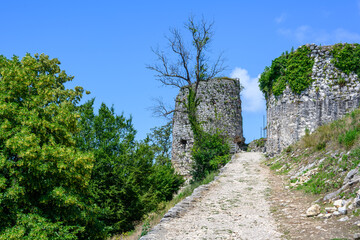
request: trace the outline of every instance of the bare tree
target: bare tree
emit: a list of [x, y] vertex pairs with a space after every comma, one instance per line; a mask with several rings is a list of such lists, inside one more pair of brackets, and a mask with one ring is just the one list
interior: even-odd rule
[[[202, 81], [208, 81], [214, 78], [225, 69], [223, 65], [223, 59], [221, 54], [217, 57], [215, 61], [210, 61], [210, 59], [207, 55], [208, 48], [213, 38], [213, 22], [208, 22], [203, 19], [199, 22], [195, 22], [193, 17], [190, 17], [185, 25], [185, 29], [189, 31], [191, 36], [191, 47], [187, 47], [186, 43], [183, 38], [183, 36], [179, 30], [174, 28], [170, 29], [170, 35], [167, 39], [170, 48], [170, 52], [166, 52], [158, 49], [151, 49], [157, 57], [157, 63], [153, 65], [148, 65], [147, 68], [156, 72], [157, 79], [164, 85], [180, 88], [185, 87], [192, 87], [196, 95], [199, 84]], [[153, 108], [157, 115], [167, 116], [175, 110], [168, 110], [163, 103], [158, 98], [156, 107]]]

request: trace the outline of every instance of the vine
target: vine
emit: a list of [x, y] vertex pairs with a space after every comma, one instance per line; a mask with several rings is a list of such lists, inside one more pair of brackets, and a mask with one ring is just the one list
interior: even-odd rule
[[360, 44], [347, 44], [349, 43], [341, 44], [342, 43], [334, 45], [334, 46], [332, 50], [332, 54], [334, 58], [332, 59], [332, 63], [339, 69], [343, 71], [344, 73], [349, 74], [354, 71], [359, 77], [360, 75]]
[[306, 46], [303, 46], [294, 51], [284, 53], [279, 57], [273, 60], [270, 67], [266, 67], [264, 71], [261, 75], [259, 79], [259, 85], [260, 89], [264, 94], [267, 99], [269, 95], [273, 94], [276, 96], [282, 94], [286, 87], [289, 86], [293, 93], [299, 94], [311, 85], [312, 81], [311, 77], [312, 67], [314, 63], [313, 59], [309, 57], [311, 52], [310, 48]]
[[191, 154], [193, 161], [191, 174], [194, 181], [199, 181], [205, 178], [210, 172], [218, 170], [222, 166], [226, 164], [230, 159], [229, 153], [230, 151], [230, 147], [225, 138], [217, 128], [214, 134], [206, 132], [202, 127], [200, 122], [197, 117], [197, 109], [201, 101], [196, 97], [196, 93], [194, 89], [190, 86], [188, 89], [187, 101], [184, 102], [192, 132], [194, 136], [194, 143]]

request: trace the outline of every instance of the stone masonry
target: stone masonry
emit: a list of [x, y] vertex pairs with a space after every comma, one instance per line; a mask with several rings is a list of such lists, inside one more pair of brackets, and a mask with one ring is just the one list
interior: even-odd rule
[[[200, 82], [198, 87], [197, 98], [201, 100], [197, 112], [198, 119], [201, 123], [205, 131], [209, 132], [213, 132], [217, 129], [222, 131], [223, 134], [229, 138], [230, 143], [237, 143], [240, 147], [244, 142], [242, 124], [240, 92], [240, 84], [238, 80], [226, 78], [218, 78], [205, 82]], [[173, 127], [172, 158], [172, 164], [178, 173], [186, 177], [190, 176], [191, 164], [191, 150], [194, 142], [193, 135], [187, 115], [184, 104], [186, 100], [188, 90], [185, 86], [180, 91], [176, 99]]]
[[305, 128], [312, 132], [319, 126], [340, 118], [358, 107], [360, 102], [360, 86], [359, 77], [355, 73], [345, 74], [334, 66], [331, 62], [332, 57], [331, 52], [332, 46], [319, 46], [312, 44], [308, 45], [311, 50], [311, 56], [314, 60], [311, 77], [314, 81], [310, 87], [298, 95], [291, 92], [289, 86], [285, 89], [282, 95], [276, 97], [272, 95], [267, 99], [267, 140], [266, 149], [267, 153], [274, 154], [278, 153], [283, 149], [301, 138], [305, 133]]

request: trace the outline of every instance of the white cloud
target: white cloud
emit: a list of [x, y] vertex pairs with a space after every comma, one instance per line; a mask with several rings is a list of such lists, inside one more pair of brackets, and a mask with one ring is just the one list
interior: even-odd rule
[[286, 14], [282, 13], [284, 14], [282, 14], [278, 17], [275, 18], [275, 22], [278, 24], [279, 24], [285, 21], [286, 17]]
[[310, 43], [325, 44], [331, 44], [335, 42], [355, 42], [360, 41], [360, 34], [355, 32], [351, 32], [345, 29], [341, 28], [336, 29], [332, 31], [327, 31], [323, 29], [314, 29], [307, 25], [303, 25], [295, 29], [278, 29], [278, 33], [288, 38], [296, 40], [300, 44]]
[[237, 67], [232, 72], [230, 76], [233, 78], [239, 78], [241, 84], [244, 88], [244, 89], [241, 93], [242, 103], [242, 107], [243, 111], [252, 112], [257, 112], [264, 111], [265, 109], [265, 100], [262, 93], [259, 88], [258, 85], [258, 80], [259, 76], [255, 78], [251, 78], [246, 69], [241, 68]]

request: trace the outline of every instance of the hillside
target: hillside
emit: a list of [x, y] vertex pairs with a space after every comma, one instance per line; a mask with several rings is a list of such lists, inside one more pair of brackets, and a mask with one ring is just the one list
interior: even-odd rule
[[[321, 219], [325, 221], [336, 221], [338, 226], [347, 225], [346, 231], [357, 231], [358, 226], [353, 225], [359, 220], [360, 210], [360, 197], [359, 193], [360, 179], [359, 169], [360, 165], [360, 109], [357, 109], [352, 112], [341, 119], [320, 127], [315, 131], [311, 135], [307, 129], [304, 136], [297, 142], [289, 146], [285, 149], [280, 154], [273, 158], [268, 159], [265, 163], [285, 181], [285, 189], [279, 192], [281, 194], [288, 190], [292, 194], [298, 195], [298, 198], [313, 199], [304, 206], [307, 210], [311, 205], [316, 209], [315, 205], [320, 206], [319, 211], [312, 215], [317, 219]], [[308, 211], [306, 215], [311, 215]]]

